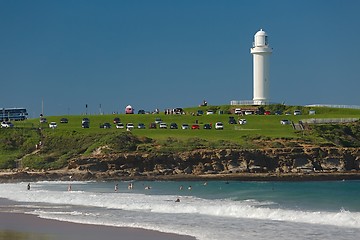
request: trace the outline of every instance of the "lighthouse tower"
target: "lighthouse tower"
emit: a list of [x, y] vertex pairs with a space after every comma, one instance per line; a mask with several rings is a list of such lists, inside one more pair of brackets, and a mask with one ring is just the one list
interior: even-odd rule
[[269, 59], [273, 49], [269, 47], [268, 41], [268, 37], [265, 31], [261, 29], [254, 35], [254, 40], [253, 47], [249, 50], [253, 56], [253, 103], [256, 105], [265, 105], [269, 103], [269, 82], [270, 78], [269, 73]]

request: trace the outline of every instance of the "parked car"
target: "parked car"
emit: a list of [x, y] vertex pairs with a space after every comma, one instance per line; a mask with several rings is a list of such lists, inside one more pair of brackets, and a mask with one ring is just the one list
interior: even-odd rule
[[191, 127], [191, 129], [200, 129], [200, 126], [197, 124], [193, 124]]
[[161, 122], [159, 126], [160, 129], [167, 129], [167, 124], [163, 122]]
[[7, 121], [3, 121], [2, 123], [1, 121], [1, 128], [12, 128], [14, 126], [11, 122]]
[[82, 124], [82, 128], [89, 128], [90, 126], [90, 122], [83, 122]]
[[145, 114], [145, 110], [144, 110], [140, 109], [142, 110], [138, 110], [138, 114]]
[[245, 115], [252, 115], [253, 113], [253, 111], [245, 111]]
[[211, 124], [204, 124], [203, 128], [206, 129], [212, 129], [212, 128]]
[[160, 118], [156, 118], [155, 121], [156, 124], [160, 124], [162, 121], [162, 119]]
[[182, 108], [177, 108], [173, 109], [174, 113], [177, 114], [183, 114], [183, 112], [184, 112]]
[[60, 123], [68, 123], [68, 119], [66, 118], [61, 118], [60, 121]]
[[124, 124], [120, 122], [116, 124], [116, 128], [119, 129], [124, 129]]
[[138, 125], [138, 129], [145, 129], [146, 128], [144, 123], [139, 123]]
[[299, 110], [294, 110], [294, 115], [301, 115], [301, 111]]
[[50, 128], [54, 129], [57, 128], [57, 123], [55, 122], [50, 122], [49, 127]]
[[101, 124], [100, 127], [101, 128], [107, 129], [111, 128], [111, 124], [109, 123], [103, 123], [105, 124]]
[[284, 119], [280, 121], [281, 125], [286, 125], [291, 124], [291, 121], [286, 119]]
[[229, 124], [237, 124], [237, 123], [234, 117], [233, 116], [229, 116], [229, 122], [228, 120]]
[[224, 128], [223, 123], [221, 122], [216, 122], [215, 127], [216, 130], [223, 130]]
[[40, 117], [40, 123], [47, 123], [47, 119], [42, 117], [41, 119]]
[[236, 108], [234, 111], [235, 114], [242, 114], [242, 112], [240, 108]]
[[152, 129], [156, 129], [157, 127], [156, 123], [154, 122], [155, 123], [150, 123], [149, 128]]
[[207, 110], [206, 114], [209, 115], [214, 114], [214, 111], [212, 110]]
[[178, 129], [178, 125], [175, 123], [171, 123], [170, 125], [170, 129]]
[[183, 130], [188, 129], [189, 129], [189, 125], [187, 124], [182, 124], [182, 126], [181, 126]]
[[247, 123], [246, 119], [240, 119], [239, 122], [239, 124], [243, 125]]
[[197, 116], [199, 116], [203, 115], [203, 110], [197, 110]]
[[120, 118], [119, 117], [115, 117], [113, 121], [114, 124], [116, 124], [120, 122]]
[[134, 124], [132, 123], [127, 123], [126, 125], [126, 129], [130, 130], [133, 129], [134, 129]]
[[264, 115], [271, 115], [271, 111], [266, 111], [265, 110]]
[[84, 122], [90, 123], [90, 122], [89, 118], [83, 118], [82, 121], [82, 123], [86, 123]]

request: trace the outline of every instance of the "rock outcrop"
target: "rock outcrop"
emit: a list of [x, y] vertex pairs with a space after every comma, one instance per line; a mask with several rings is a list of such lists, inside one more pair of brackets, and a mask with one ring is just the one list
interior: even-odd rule
[[70, 161], [68, 168], [83, 171], [111, 174], [115, 177], [138, 176], [179, 175], [189, 174], [193, 175], [216, 174], [259, 173], [273, 173], [277, 174], [286, 173], [314, 173], [319, 172], [324, 173], [360, 171], [360, 150], [356, 148], [316, 147], [296, 147], [294, 148], [275, 148], [243, 150], [232, 149], [214, 150], [198, 150], [173, 154], [129, 153], [106, 155], [95, 155], [77, 158]]

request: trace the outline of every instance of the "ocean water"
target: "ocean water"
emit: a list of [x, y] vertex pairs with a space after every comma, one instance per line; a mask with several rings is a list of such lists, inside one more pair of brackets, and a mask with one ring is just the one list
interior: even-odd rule
[[[59, 182], [31, 182], [31, 191], [27, 190], [27, 183], [14, 183], [0, 184], [0, 197], [9, 199], [17, 202], [16, 206], [10, 206], [9, 210], [24, 212], [37, 215], [43, 218], [74, 222], [114, 226], [135, 227], [173, 233], [191, 235], [200, 240], [267, 239], [353, 239], [360, 240], [360, 181], [298, 182], [271, 182], [211, 181], [207, 182], [195, 181], [159, 181], [155, 182], [133, 181], [133, 189], [128, 189], [129, 182], [88, 182], [63, 181]], [[118, 183], [118, 192], [114, 191], [114, 185]], [[68, 191], [69, 184], [73, 190]], [[181, 202], [174, 202], [177, 198]]]

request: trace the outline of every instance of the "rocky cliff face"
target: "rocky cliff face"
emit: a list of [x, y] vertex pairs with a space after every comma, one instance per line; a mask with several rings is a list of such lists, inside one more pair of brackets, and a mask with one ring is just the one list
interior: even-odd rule
[[238, 150], [234, 149], [220, 150], [199, 150], [187, 152], [170, 154], [128, 153], [110, 155], [100, 154], [95, 154], [89, 157], [82, 157], [71, 160], [68, 166], [69, 169], [91, 172], [102, 172], [117, 177], [173, 175], [180, 175], [189, 174], [193, 175], [216, 174], [257, 173], [275, 173], [279, 174], [284, 173], [339, 172], [360, 171], [360, 148], [313, 147], [294, 147], [292, 148], [267, 148], [259, 150]]

